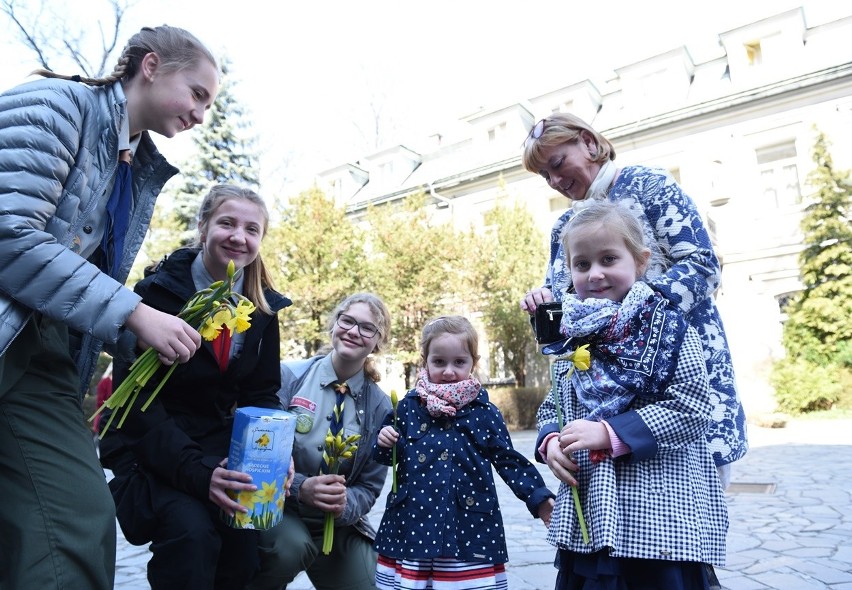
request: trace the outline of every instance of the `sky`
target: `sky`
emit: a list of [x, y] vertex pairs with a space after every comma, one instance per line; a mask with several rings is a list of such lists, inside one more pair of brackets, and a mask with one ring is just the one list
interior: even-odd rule
[[[437, 132], [480, 108], [499, 107], [585, 79], [605, 79], [614, 69], [685, 45], [697, 63], [721, 53], [717, 34], [787, 10], [803, 7], [808, 27], [852, 14], [836, 0], [614, 0], [582, 3], [571, 0], [385, 0], [229, 1], [181, 2], [174, 0], [136, 0], [126, 14], [121, 44], [140, 27], [165, 23], [189, 29], [217, 54], [229, 57], [236, 93], [246, 109], [260, 154], [262, 189], [277, 190], [288, 180], [299, 179], [374, 151], [373, 112], [380, 111], [386, 145], [406, 144]], [[0, 44], [5, 56], [0, 71], [0, 89], [22, 82], [37, 64], [33, 56], [24, 50], [8, 19], [0, 14]], [[85, 28], [89, 41], [98, 41], [97, 19], [111, 15], [107, 0], [75, 0], [72, 11], [64, 0], [43, 0], [60, 13], [69, 28]], [[170, 140], [154, 137], [162, 152], [178, 163], [190, 153], [188, 137]], [[57, 62], [53, 69], [73, 75], [73, 68]]]

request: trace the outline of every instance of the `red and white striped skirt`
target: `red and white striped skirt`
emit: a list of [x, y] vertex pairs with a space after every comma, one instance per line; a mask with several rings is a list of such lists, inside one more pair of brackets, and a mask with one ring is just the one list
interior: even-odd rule
[[495, 564], [480, 562], [464, 562], [451, 559], [399, 560], [379, 555], [376, 572], [376, 585], [379, 590], [507, 590], [508, 587], [504, 564]]

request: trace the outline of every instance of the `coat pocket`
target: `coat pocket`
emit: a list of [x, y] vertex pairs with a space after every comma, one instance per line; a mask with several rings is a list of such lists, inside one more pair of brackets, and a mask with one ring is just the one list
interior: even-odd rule
[[493, 514], [497, 506], [497, 498], [495, 494], [490, 494], [469, 489], [467, 490], [458, 490], [456, 500], [459, 507], [460, 513], [468, 512], [486, 514]]

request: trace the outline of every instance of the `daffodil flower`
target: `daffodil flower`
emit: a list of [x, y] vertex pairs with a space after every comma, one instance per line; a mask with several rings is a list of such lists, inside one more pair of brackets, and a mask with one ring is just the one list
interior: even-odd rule
[[264, 504], [271, 504], [274, 500], [277, 493], [277, 486], [274, 480], [270, 483], [262, 482], [262, 489], [256, 492], [257, 502]]
[[[333, 474], [338, 474], [340, 459], [351, 459], [356, 451], [358, 447], [355, 443], [361, 438], [361, 434], [356, 434], [343, 438], [342, 431], [335, 435], [327, 434], [325, 441], [325, 447], [323, 453], [323, 459], [328, 467], [328, 473]], [[334, 525], [334, 515], [330, 512], [326, 512], [324, 517], [323, 554], [329, 555], [331, 551], [333, 543]]]
[[255, 310], [255, 306], [248, 299], [241, 299], [238, 303], [235, 312], [234, 322], [235, 328], [238, 333], [242, 333], [250, 327], [250, 316]]
[[234, 516], [236, 527], [242, 529], [250, 529], [254, 528], [250, 514], [240, 511], [236, 511]]
[[[197, 292], [190, 298], [177, 315], [200, 332], [202, 337], [208, 341], [214, 340], [223, 329], [228, 329], [232, 336], [234, 331], [243, 332], [250, 327], [250, 316], [255, 310], [255, 306], [242, 295], [233, 291], [234, 284], [241, 271], [236, 270], [233, 261], [229, 261], [227, 272], [227, 280], [215, 282], [208, 287]], [[89, 419], [91, 421], [106, 408], [116, 410], [124, 408], [116, 427], [120, 428], [139, 394], [149, 381], [163, 366], [159, 360], [157, 351], [150, 347], [142, 353], [131, 366], [127, 377], [107, 400]], [[174, 363], [167, 371], [140, 410], [145, 411], [152, 402], [178, 365]], [[104, 436], [118, 412], [114, 411], [101, 431], [100, 438]]]
[[[570, 380], [574, 370], [586, 371], [590, 368], [591, 360], [591, 355], [588, 349], [588, 343], [580, 346], [570, 353], [554, 360], [562, 360], [570, 362], [571, 366], [565, 378], [567, 382]], [[578, 517], [583, 540], [585, 544], [589, 544], [589, 536], [579, 497], [579, 492], [576, 486], [571, 486], [573, 501]], [[555, 363], [551, 363], [551, 371], [552, 393], [557, 415], [557, 424], [560, 432], [564, 426], [560, 400], [558, 394], [557, 382], [554, 372]]]

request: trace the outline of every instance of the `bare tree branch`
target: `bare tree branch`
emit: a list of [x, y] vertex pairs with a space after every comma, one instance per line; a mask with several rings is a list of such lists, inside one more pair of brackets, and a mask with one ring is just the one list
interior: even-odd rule
[[128, 9], [135, 3], [131, 0], [108, 0], [112, 14], [105, 33], [103, 21], [97, 21], [100, 36], [100, 55], [91, 60], [87, 58], [87, 52], [94, 57], [95, 52], [87, 49], [84, 42], [86, 30], [53, 15], [45, 17], [50, 1], [41, 0], [37, 9], [30, 5], [20, 3], [15, 0], [0, 0], [0, 11], [9, 17], [17, 30], [23, 45], [34, 52], [42, 67], [52, 70], [48, 61], [54, 61], [62, 55], [71, 60], [80, 69], [80, 73], [90, 77], [99, 77], [105, 75], [121, 36], [121, 27]]
[[127, 10], [130, 6], [130, 0], [109, 0], [112, 6], [114, 19], [111, 39], [107, 40], [104, 35], [103, 28], [99, 22], [99, 28], [101, 32], [101, 42], [103, 50], [102, 57], [99, 67], [99, 76], [105, 75], [107, 72], [108, 61], [118, 43], [122, 21]]
[[42, 67], [49, 70], [51, 69], [48, 63], [47, 58], [42, 49], [41, 44], [21, 21], [18, 17], [15, 11], [15, 4], [14, 0], [3, 0], [0, 4], [0, 10], [7, 15], [17, 28], [21, 36], [24, 45], [36, 53], [37, 58]]

